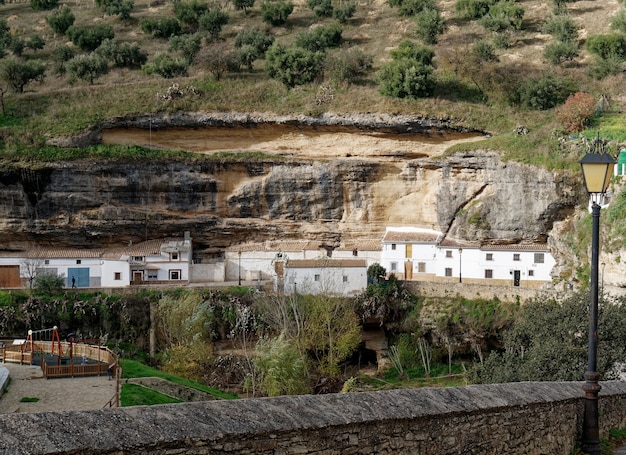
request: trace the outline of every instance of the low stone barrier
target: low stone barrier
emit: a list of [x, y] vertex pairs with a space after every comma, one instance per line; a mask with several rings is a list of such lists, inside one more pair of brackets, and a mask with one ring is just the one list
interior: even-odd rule
[[[582, 382], [529, 382], [445, 388], [432, 388], [344, 394], [293, 396], [108, 409], [88, 412], [70, 412], [0, 415], [0, 452], [8, 454], [143, 454], [147, 453], [174, 454], [418, 454], [568, 454], [581, 434], [583, 410]], [[603, 382], [599, 400], [601, 435], [614, 427], [626, 427], [626, 382]]]

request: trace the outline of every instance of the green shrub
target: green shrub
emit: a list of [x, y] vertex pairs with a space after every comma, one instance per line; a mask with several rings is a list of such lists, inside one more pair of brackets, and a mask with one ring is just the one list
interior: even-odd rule
[[115, 40], [105, 39], [95, 52], [103, 57], [115, 67], [140, 68], [147, 60], [147, 53], [143, 52], [137, 43], [121, 43]]
[[103, 24], [97, 24], [90, 26], [82, 26], [80, 27], [73, 25], [67, 29], [66, 34], [71, 41], [83, 51], [94, 51], [106, 39], [114, 39], [114, 32], [111, 26]]
[[621, 33], [626, 33], [626, 9], [622, 8], [612, 17], [610, 27], [613, 30], [615, 30]]
[[49, 10], [55, 8], [58, 4], [58, 0], [30, 0], [30, 4], [31, 8], [35, 11]]
[[545, 110], [550, 109], [564, 102], [575, 91], [572, 86], [572, 83], [551, 74], [547, 74], [538, 79], [528, 79], [522, 82], [518, 90], [519, 104], [524, 107], [535, 110]]
[[146, 19], [141, 21], [140, 26], [143, 32], [151, 35], [156, 38], [164, 38], [168, 39], [172, 36], [181, 34], [182, 30], [181, 24], [176, 18], [170, 17], [164, 17], [159, 19]]
[[34, 281], [34, 287], [35, 291], [39, 294], [54, 294], [60, 292], [65, 286], [65, 279], [63, 275], [59, 275], [52, 273], [48, 273], [44, 274], [41, 274], [36, 277]]
[[622, 60], [626, 59], [626, 36], [618, 33], [612, 33], [614, 34], [602, 35], [593, 35], [587, 38], [585, 44], [585, 48], [591, 53], [596, 55], [605, 60], [611, 58]]
[[204, 14], [199, 18], [199, 28], [208, 32], [212, 39], [217, 39], [223, 27], [227, 24], [229, 20], [229, 16], [225, 12], [218, 8], [212, 8]]
[[19, 57], [23, 55], [23, 52], [26, 45], [25, 41], [20, 37], [18, 36], [13, 36], [11, 40], [9, 41], [8, 46], [9, 49], [14, 55]]
[[331, 17], [333, 13], [333, 8], [331, 0], [308, 0], [307, 3], [308, 7], [312, 10], [317, 17]]
[[153, 61], [142, 66], [142, 70], [148, 75], [157, 74], [164, 78], [171, 78], [179, 76], [186, 76], [188, 71], [188, 64], [182, 59], [173, 57], [166, 53], [161, 53], [156, 55]]
[[126, 20], [130, 19], [130, 15], [134, 7], [134, 0], [96, 0], [96, 5], [108, 15], [112, 16], [115, 15], [119, 15], [122, 19]]
[[559, 42], [554, 42], [547, 45], [544, 50], [544, 58], [552, 64], [557, 65], [565, 61], [573, 61], [579, 54], [577, 42], [571, 41], [557, 41]]
[[297, 47], [286, 48], [278, 44], [274, 44], [266, 51], [266, 62], [265, 69], [269, 77], [277, 80], [290, 88], [295, 86], [313, 82], [321, 72], [322, 66], [322, 54]]
[[623, 72], [622, 67], [622, 59], [614, 57], [610, 57], [606, 59], [604, 59], [597, 57], [589, 66], [588, 72], [591, 77], [595, 79], [600, 80], [608, 76], [621, 74]]
[[198, 0], [192, 0], [188, 1], [182, 1], [174, 2], [174, 13], [178, 21], [190, 27], [194, 28], [198, 26], [200, 17], [208, 12], [209, 10], [207, 3], [196, 1]]
[[546, 20], [541, 29], [543, 33], [549, 34], [559, 41], [566, 42], [576, 40], [579, 27], [569, 15], [556, 15]]
[[235, 47], [239, 49], [238, 54], [241, 64], [246, 65], [251, 71], [253, 62], [257, 59], [263, 57], [266, 51], [274, 42], [274, 36], [267, 32], [257, 29], [247, 29], [238, 33], [235, 39]]
[[46, 19], [48, 24], [54, 32], [60, 35], [64, 35], [69, 27], [72, 26], [75, 20], [75, 16], [67, 5], [63, 5], [63, 6], [53, 11]]
[[190, 35], [172, 36], [169, 41], [170, 51], [179, 51], [182, 53], [183, 57], [188, 64], [192, 63], [196, 54], [198, 53], [201, 47], [201, 36], [197, 33]]
[[264, 1], [261, 6], [262, 17], [263, 21], [270, 24], [270, 25], [277, 26], [285, 24], [289, 15], [293, 12], [294, 5], [290, 2], [286, 2], [282, 0], [276, 1]]
[[248, 15], [247, 14], [248, 9], [253, 7], [255, 2], [255, 0], [233, 0], [233, 4], [236, 8], [244, 11], [244, 14]]
[[79, 55], [68, 61], [66, 67], [70, 77], [70, 82], [73, 83], [80, 79], [92, 84], [98, 78], [108, 73], [109, 69], [107, 59], [97, 53], [93, 53], [88, 55]]
[[418, 36], [427, 44], [433, 44], [437, 43], [438, 37], [439, 35], [443, 34], [445, 27], [444, 20], [437, 8], [427, 8], [417, 14], [416, 21], [417, 28], [416, 31]]
[[478, 19], [484, 16], [489, 12], [490, 6], [496, 2], [493, 0], [458, 0], [455, 4], [455, 9], [461, 18], [472, 20], [473, 19]]
[[39, 50], [43, 49], [45, 45], [45, 41], [44, 40], [40, 35], [36, 34], [33, 34], [26, 42], [26, 47], [32, 50]]
[[262, 392], [267, 396], [290, 395], [305, 394], [310, 392], [306, 359], [298, 351], [297, 347], [282, 335], [272, 339], [262, 339], [256, 346], [257, 355], [254, 360], [254, 364], [259, 380], [259, 386]]
[[383, 95], [398, 98], [415, 98], [426, 97], [433, 93], [434, 83], [432, 76], [433, 69], [431, 66], [422, 64], [416, 60], [410, 59], [399, 59], [383, 65], [378, 76], [379, 91]]
[[493, 35], [493, 39], [492, 41], [495, 48], [500, 49], [506, 49], [510, 47], [511, 45], [511, 41], [509, 32], [505, 31], [500, 33], [496, 33]]
[[70, 60], [76, 55], [73, 48], [66, 45], [61, 45], [54, 49], [51, 56], [53, 63], [53, 73], [56, 75], [62, 75], [66, 73], [65, 63]]
[[347, 22], [351, 18], [352, 18], [356, 11], [356, 5], [353, 1], [349, 1], [334, 8], [333, 14], [333, 18], [334, 18], [339, 22], [343, 24]]
[[429, 66], [432, 65], [434, 56], [434, 51], [428, 46], [413, 42], [409, 40], [402, 40], [396, 49], [391, 50], [391, 55], [394, 60], [398, 60], [405, 59], [414, 60], [423, 65]]
[[477, 61], [482, 62], [498, 61], [498, 58], [496, 54], [494, 45], [485, 40], [479, 40], [472, 46], [471, 50], [472, 54], [476, 57]]
[[[505, 1], [500, 1], [490, 6], [487, 17], [493, 17], [496, 21], [500, 20], [504, 20], [506, 25], [505, 28], [507, 29], [511, 28], [515, 30], [521, 30], [523, 26], [523, 19], [525, 12], [522, 6], [516, 3]], [[503, 31], [499, 29], [491, 29], [485, 26], [488, 30], [497, 31]], [[487, 20], [484, 16], [480, 21]]]
[[425, 9], [431, 9], [436, 8], [436, 1], [432, 0], [389, 0], [389, 5], [398, 8], [399, 15], [406, 16], [413, 16], [417, 14]]
[[336, 23], [325, 26], [321, 26], [309, 31], [306, 31], [299, 34], [296, 39], [296, 46], [298, 46], [313, 52], [325, 51], [327, 48], [336, 47], [341, 43], [342, 35], [342, 27]]

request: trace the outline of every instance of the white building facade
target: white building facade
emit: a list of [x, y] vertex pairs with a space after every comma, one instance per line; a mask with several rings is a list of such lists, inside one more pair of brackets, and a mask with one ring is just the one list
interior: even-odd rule
[[367, 286], [367, 262], [363, 259], [350, 260], [346, 259], [315, 259], [311, 260], [289, 260], [284, 265], [284, 293], [288, 295], [295, 293], [310, 294], [321, 294], [351, 296], [359, 293], [365, 290]]

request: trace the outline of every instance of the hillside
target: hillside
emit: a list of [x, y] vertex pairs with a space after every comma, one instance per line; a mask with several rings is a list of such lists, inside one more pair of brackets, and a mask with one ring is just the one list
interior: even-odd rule
[[[36, 33], [46, 44], [40, 49], [24, 48], [20, 57], [8, 46], [2, 64], [13, 60], [44, 63], [46, 70], [43, 82], [28, 82], [23, 93], [15, 93], [3, 78], [5, 114], [0, 118], [5, 154], [40, 145], [50, 138], [75, 134], [114, 117], [152, 113], [182, 111], [253, 112], [318, 115], [323, 112], [405, 114], [451, 120], [455, 123], [500, 136], [497, 141], [482, 146], [517, 155], [532, 148], [534, 155], [548, 155], [552, 131], [559, 128], [554, 109], [539, 111], [513, 105], [505, 99], [511, 86], [549, 73], [568, 81], [573, 91], [585, 91], [598, 98], [602, 93], [610, 98], [610, 112], [621, 112], [626, 100], [620, 89], [623, 79], [622, 73], [596, 81], [587, 75], [593, 59], [584, 48], [585, 39], [590, 35], [609, 32], [611, 18], [624, 7], [614, 0], [584, 1], [563, 4], [570, 16], [580, 28], [577, 33], [578, 57], [560, 65], [548, 64], [543, 57], [544, 48], [554, 39], [540, 30], [555, 8], [551, 1], [518, 1], [524, 12], [521, 30], [509, 30], [499, 35], [506, 36], [508, 47], [494, 49], [498, 61], [470, 64], [474, 45], [482, 40], [492, 42], [497, 34], [488, 31], [475, 20], [461, 18], [454, 1], [437, 2], [445, 23], [445, 31], [434, 45], [435, 87], [431, 96], [415, 99], [386, 97], [379, 94], [377, 79], [380, 69], [391, 60], [390, 51], [406, 38], [418, 43], [415, 16], [403, 16], [385, 1], [358, 2], [353, 17], [342, 24], [341, 47], [326, 50], [326, 58], [346, 59], [348, 51], [357, 48], [372, 59], [372, 67], [356, 78], [341, 82], [331, 79], [329, 68], [312, 83], [289, 88], [267, 76], [263, 57], [255, 60], [251, 68], [243, 67], [237, 72], [227, 70], [217, 81], [207, 62], [219, 52], [235, 52], [235, 41], [240, 31], [254, 29], [266, 30], [281, 46], [291, 46], [301, 33], [336, 22], [331, 18], [318, 18], [302, 0], [295, 1], [293, 11], [283, 26], [268, 26], [262, 19], [261, 2], [257, 1], [247, 12], [235, 8], [232, 2], [211, 2], [209, 8], [219, 8], [228, 15], [228, 20], [214, 40], [202, 31], [201, 49], [188, 69], [187, 75], [168, 78], [147, 74], [139, 68], [121, 68], [110, 65], [108, 74], [95, 78], [91, 84], [80, 79], [71, 83], [69, 74], [55, 74], [54, 52], [66, 45], [78, 55], [88, 53], [77, 48], [67, 37], [53, 32], [46, 20], [53, 11], [34, 11], [28, 2], [13, 2], [0, 5], [0, 17], [5, 18], [12, 37], [21, 38], [27, 45]], [[157, 0], [137, 0], [127, 20], [106, 14], [92, 2], [77, 1], [66, 4], [75, 17], [74, 26], [92, 28], [103, 25], [111, 26], [117, 43], [136, 44], [147, 56], [147, 64], [153, 63], [158, 54], [167, 53], [177, 58], [182, 52], [172, 50], [170, 40], [154, 37], [142, 30], [147, 19], [175, 18], [174, 3]], [[163, 96], [175, 84], [183, 87], [194, 86], [196, 92], [177, 99], [162, 100]], [[530, 132], [526, 138], [514, 137], [513, 130], [523, 124]], [[183, 37], [199, 28], [183, 25]], [[511, 75], [503, 83], [502, 74]]]

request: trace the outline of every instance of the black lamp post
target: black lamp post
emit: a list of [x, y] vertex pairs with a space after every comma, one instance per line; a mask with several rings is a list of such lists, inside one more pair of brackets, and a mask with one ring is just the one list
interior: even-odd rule
[[584, 453], [596, 455], [601, 455], [598, 414], [598, 394], [602, 387], [598, 383], [600, 375], [597, 371], [597, 345], [598, 335], [597, 331], [598, 317], [598, 277], [600, 204], [608, 187], [613, 171], [615, 161], [604, 149], [604, 143], [598, 138], [593, 142], [591, 152], [586, 154], [580, 161], [585, 187], [591, 199], [592, 219], [591, 271], [590, 286], [590, 303], [588, 345], [588, 369], [585, 375], [585, 383], [583, 387], [585, 394], [582, 447]]
[[241, 251], [238, 251], [238, 285], [241, 286]]
[[462, 248], [460, 248], [458, 249], [459, 257], [459, 283], [462, 283], [462, 258], [461, 260], [462, 254]]

